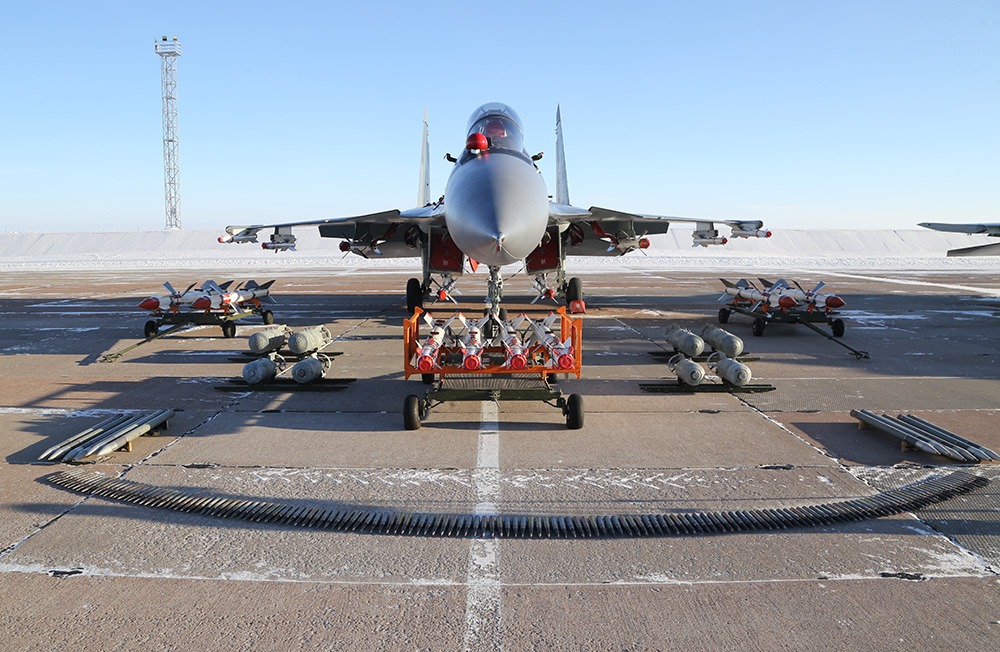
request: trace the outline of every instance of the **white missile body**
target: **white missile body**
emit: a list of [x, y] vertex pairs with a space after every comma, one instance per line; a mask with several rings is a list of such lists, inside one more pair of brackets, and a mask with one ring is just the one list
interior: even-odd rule
[[836, 294], [819, 292], [826, 287], [825, 282], [820, 282], [810, 291], [805, 291], [795, 282], [796, 287], [790, 287], [784, 279], [780, 279], [772, 284], [763, 279], [758, 279], [771, 291], [777, 292], [782, 295], [789, 296], [802, 305], [806, 305], [809, 312], [817, 308], [827, 311], [838, 309], [846, 305], [845, 301]]
[[798, 302], [792, 297], [780, 292], [783, 288], [777, 282], [766, 291], [759, 290], [744, 278], [735, 284], [720, 278], [725, 286], [725, 293], [720, 300], [732, 295], [734, 299], [757, 305], [766, 305], [770, 309], [788, 310], [797, 306]]

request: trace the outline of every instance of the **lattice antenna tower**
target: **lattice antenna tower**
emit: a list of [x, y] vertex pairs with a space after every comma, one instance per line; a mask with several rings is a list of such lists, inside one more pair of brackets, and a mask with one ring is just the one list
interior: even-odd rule
[[177, 126], [178, 111], [177, 106], [177, 91], [176, 60], [182, 53], [181, 45], [175, 35], [169, 42], [166, 36], [162, 36], [160, 40], [155, 42], [155, 51], [161, 58], [163, 139], [164, 177], [166, 219], [166, 229], [181, 229], [179, 205], [179, 160]]

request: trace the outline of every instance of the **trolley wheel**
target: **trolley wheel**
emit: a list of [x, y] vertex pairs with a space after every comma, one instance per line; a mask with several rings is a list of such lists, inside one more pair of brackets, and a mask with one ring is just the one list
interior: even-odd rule
[[269, 310], [265, 310], [261, 315], [262, 321], [264, 325], [270, 325], [274, 323], [274, 317], [273, 312]]
[[728, 308], [720, 308], [718, 315], [718, 322], [721, 324], [725, 324], [728, 322], [731, 312]]
[[221, 326], [224, 338], [230, 339], [235, 337], [237, 332], [237, 328], [235, 322], [231, 321], [225, 321]]
[[575, 301], [579, 301], [583, 299], [582, 282], [578, 277], [571, 277], [568, 282], [566, 294], [566, 300], [568, 305]]
[[407, 281], [406, 290], [407, 310], [408, 314], [412, 315], [416, 307], [423, 308], [423, 291], [419, 279], [415, 278], [411, 278]]
[[158, 332], [159, 328], [157, 322], [154, 320], [150, 320], [145, 323], [144, 328], [144, 334], [146, 338], [150, 338]]
[[755, 336], [763, 336], [766, 324], [765, 319], [761, 317], [757, 317], [754, 321], [752, 325], [752, 334]]
[[832, 332], [835, 337], [843, 337], [845, 330], [845, 325], [842, 319], [837, 318], [832, 323]]
[[566, 423], [568, 429], [579, 429], [583, 427], [584, 423], [584, 412], [583, 397], [577, 394], [571, 394], [567, 400], [565, 411], [566, 413]]
[[424, 384], [429, 385], [433, 384], [435, 380], [435, 375], [431, 373], [421, 374], [421, 380]]
[[416, 430], [421, 427], [420, 414], [420, 398], [414, 394], [410, 394], [404, 398], [403, 413], [403, 419], [405, 430]]

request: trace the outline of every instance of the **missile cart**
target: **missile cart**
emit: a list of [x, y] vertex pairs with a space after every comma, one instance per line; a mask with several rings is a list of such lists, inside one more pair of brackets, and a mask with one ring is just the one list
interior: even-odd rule
[[[566, 396], [552, 385], [557, 374], [573, 374], [580, 378], [581, 364], [582, 320], [569, 318], [563, 307], [539, 321], [522, 314], [514, 319], [500, 319], [499, 315], [491, 313], [479, 320], [468, 320], [460, 313], [445, 319], [435, 319], [418, 307], [404, 322], [404, 372], [407, 379], [418, 373], [426, 384], [433, 385], [422, 397], [412, 393], [404, 399], [403, 418], [405, 429], [416, 430], [434, 407], [450, 401], [540, 400], [561, 410], [570, 429], [582, 428], [584, 418], [583, 398], [577, 394]], [[428, 328], [426, 334], [421, 336], [421, 324]]]

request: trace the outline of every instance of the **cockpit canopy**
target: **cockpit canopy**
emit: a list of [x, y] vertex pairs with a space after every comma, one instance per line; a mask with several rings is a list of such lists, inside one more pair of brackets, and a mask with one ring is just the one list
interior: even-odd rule
[[502, 103], [488, 103], [478, 108], [472, 115], [469, 122], [467, 133], [467, 137], [479, 132], [488, 138], [490, 149], [510, 149], [520, 152], [524, 149], [522, 128], [520, 118], [512, 108]]

